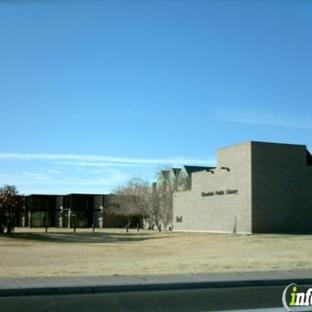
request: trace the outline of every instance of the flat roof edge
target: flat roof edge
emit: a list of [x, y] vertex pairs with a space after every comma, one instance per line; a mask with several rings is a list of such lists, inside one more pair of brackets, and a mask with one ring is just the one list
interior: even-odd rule
[[277, 145], [284, 146], [288, 146], [303, 147], [307, 149], [307, 146], [303, 144], [284, 143], [279, 142], [275, 142], [257, 141], [245, 141], [243, 142], [242, 142], [234, 144], [219, 148], [216, 150], [220, 150], [225, 149], [242, 145], [244, 145], [251, 144], [249, 145], [256, 144], [274, 145], [279, 146]]

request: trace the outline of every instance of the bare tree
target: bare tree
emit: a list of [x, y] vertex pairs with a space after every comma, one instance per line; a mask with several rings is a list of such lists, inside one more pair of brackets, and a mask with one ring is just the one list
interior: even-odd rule
[[161, 190], [161, 196], [160, 201], [161, 199], [162, 213], [162, 219], [164, 226], [165, 230], [166, 229], [168, 225], [172, 223], [173, 217], [173, 192], [172, 188], [169, 187], [169, 188]]
[[177, 179], [172, 169], [165, 169], [158, 172], [158, 182], [156, 187], [159, 199], [159, 208], [162, 222], [165, 228], [172, 223], [173, 213], [173, 194], [177, 189], [178, 184], [176, 179]]
[[191, 187], [191, 181], [190, 177], [183, 175], [180, 168], [167, 168], [169, 167], [160, 169], [157, 173], [157, 184], [156, 189], [157, 193], [158, 201], [157, 217], [159, 217], [165, 228], [173, 222], [173, 196], [174, 192], [181, 191], [189, 190]]
[[130, 180], [124, 185], [117, 188], [114, 192], [116, 195], [114, 206], [114, 212], [123, 215], [127, 217], [127, 228], [130, 224], [133, 215], [140, 216], [141, 220], [142, 225], [144, 220], [147, 221], [150, 227], [156, 226], [159, 231], [161, 231], [163, 225], [165, 229], [172, 223], [173, 213], [173, 193], [177, 188], [177, 184], [170, 175], [170, 170], [161, 170], [158, 174], [158, 183], [153, 183], [152, 187], [149, 183], [138, 178], [134, 178]]
[[182, 191], [191, 190], [191, 178], [189, 177], [179, 175], [179, 177], [177, 183], [178, 187], [176, 191]]
[[127, 220], [127, 232], [131, 222], [131, 218], [134, 216], [139, 216], [143, 220], [149, 213], [149, 188], [148, 183], [138, 178], [134, 178], [129, 180], [126, 184], [115, 189], [114, 192], [117, 195], [114, 199], [114, 204], [113, 202], [114, 209], [114, 213], [126, 216]]
[[149, 218], [149, 222], [151, 226], [157, 225], [156, 226], [160, 233], [161, 229], [161, 224], [163, 217], [163, 211], [161, 201], [161, 194], [158, 188], [157, 187], [157, 183], [153, 183], [152, 188], [152, 190], [149, 194], [150, 211]]
[[5, 185], [4, 187], [0, 188], [0, 232], [3, 231], [3, 227], [6, 218], [7, 224], [7, 234], [10, 234], [13, 226], [13, 220], [17, 212], [23, 208], [23, 204], [22, 201], [21, 196], [19, 196], [16, 186], [12, 185]]

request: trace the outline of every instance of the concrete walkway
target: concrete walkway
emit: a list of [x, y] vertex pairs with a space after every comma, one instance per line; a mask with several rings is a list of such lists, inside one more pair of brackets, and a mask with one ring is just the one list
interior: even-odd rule
[[110, 292], [131, 291], [166, 290], [181, 289], [208, 288], [213, 288], [255, 286], [286, 286], [291, 283], [296, 283], [299, 285], [312, 285], [312, 270], [307, 271], [291, 271], [269, 272], [231, 273], [209, 274], [205, 273], [201, 274], [183, 274], [161, 275], [125, 276], [101, 277], [64, 277], [42, 278], [22, 278], [10, 279], [0, 278], [0, 296], [18, 296], [41, 295], [76, 294], [84, 294]]

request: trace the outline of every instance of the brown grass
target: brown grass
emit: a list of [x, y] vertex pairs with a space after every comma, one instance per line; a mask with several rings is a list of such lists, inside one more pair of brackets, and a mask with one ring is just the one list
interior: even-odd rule
[[149, 274], [215, 272], [234, 272], [312, 269], [312, 236], [290, 235], [256, 235], [248, 236], [200, 233], [162, 233], [143, 231], [138, 233], [133, 230], [126, 234], [124, 230], [96, 230], [95, 234], [88, 230], [78, 230], [76, 234], [68, 230], [52, 229], [46, 235], [43, 229], [17, 229], [16, 233], [10, 238], [4, 235], [0, 236], [0, 277], [5, 278], [28, 277], [77, 276], [97, 276]]

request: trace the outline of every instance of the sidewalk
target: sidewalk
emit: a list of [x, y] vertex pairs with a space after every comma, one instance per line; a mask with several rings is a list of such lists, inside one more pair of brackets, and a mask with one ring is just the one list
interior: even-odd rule
[[8, 279], [0, 278], [0, 297], [8, 296], [55, 295], [66, 294], [84, 294], [110, 292], [133, 291], [168, 290], [179, 289], [210, 288], [261, 286], [286, 286], [291, 283], [295, 283], [303, 285], [312, 285], [312, 270], [306, 271], [292, 271], [270, 272], [233, 273], [207, 274], [183, 274], [161, 275], [125, 276], [101, 277], [66, 277], [44, 278], [32, 278]]

